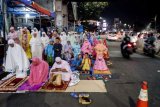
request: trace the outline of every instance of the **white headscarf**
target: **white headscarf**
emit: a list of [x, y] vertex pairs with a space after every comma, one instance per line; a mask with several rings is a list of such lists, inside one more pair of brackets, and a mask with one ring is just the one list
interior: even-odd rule
[[40, 36], [39, 32], [37, 28], [33, 28], [33, 29], [31, 33], [32, 37], [34, 36], [32, 35], [36, 32], [37, 33], [37, 37], [41, 38], [40, 37]]
[[[49, 38], [46, 34], [45, 32], [42, 32], [42, 36], [41, 39], [44, 46], [45, 48], [49, 43]], [[45, 35], [45, 37], [43, 37], [43, 33]]]

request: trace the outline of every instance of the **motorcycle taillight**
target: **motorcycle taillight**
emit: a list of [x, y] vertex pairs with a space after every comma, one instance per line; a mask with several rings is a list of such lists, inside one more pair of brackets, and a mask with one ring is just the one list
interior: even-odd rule
[[132, 45], [131, 44], [127, 44], [128, 47], [132, 47]]
[[136, 44], [134, 41], [133, 45], [135, 46]]

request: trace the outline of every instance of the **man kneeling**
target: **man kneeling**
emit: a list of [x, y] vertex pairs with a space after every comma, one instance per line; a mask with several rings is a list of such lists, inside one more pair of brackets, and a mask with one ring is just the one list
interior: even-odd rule
[[59, 57], [56, 57], [55, 62], [52, 67], [50, 71], [50, 78], [49, 82], [52, 83], [54, 84], [52, 85], [61, 85], [62, 82], [66, 81], [70, 81], [72, 72], [69, 64], [67, 61], [63, 60]]

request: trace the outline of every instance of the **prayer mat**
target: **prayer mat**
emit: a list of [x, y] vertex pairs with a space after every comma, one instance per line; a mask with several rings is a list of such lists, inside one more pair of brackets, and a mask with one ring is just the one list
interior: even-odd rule
[[107, 92], [107, 90], [105, 86], [105, 82], [104, 84], [103, 80], [81, 80], [77, 85], [70, 87], [67, 88], [65, 92]]
[[48, 82], [47, 82], [41, 87], [40, 91], [49, 92], [64, 92], [67, 88], [70, 82], [71, 81], [65, 81], [65, 82], [61, 84], [63, 85], [57, 86], [56, 86]]
[[20, 91], [38, 91], [44, 84], [45, 83], [41, 83], [33, 86], [30, 86], [27, 80], [25, 83], [20, 86], [17, 90]]
[[97, 74], [104, 75], [102, 74], [107, 75], [111, 75], [111, 74], [110, 70], [104, 70], [106, 71], [98, 70], [94, 70], [94, 72], [92, 73]]
[[15, 74], [14, 76], [13, 76], [9, 79], [4, 81], [0, 86], [0, 92], [15, 92], [19, 86], [23, 84], [27, 79], [28, 78], [16, 78]]

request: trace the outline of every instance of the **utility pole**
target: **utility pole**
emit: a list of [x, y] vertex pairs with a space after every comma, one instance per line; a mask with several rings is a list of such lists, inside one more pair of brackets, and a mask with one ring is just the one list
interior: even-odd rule
[[155, 31], [157, 32], [156, 24], [158, 23], [156, 23], [157, 19], [157, 14], [155, 17]]
[[74, 20], [74, 32], [75, 30], [75, 22], [77, 19], [77, 2], [72, 2], [71, 1], [73, 10]]

